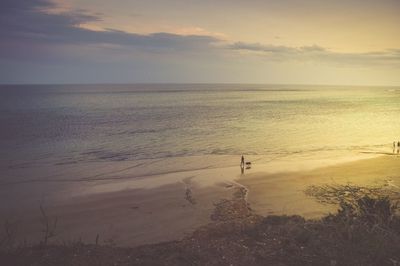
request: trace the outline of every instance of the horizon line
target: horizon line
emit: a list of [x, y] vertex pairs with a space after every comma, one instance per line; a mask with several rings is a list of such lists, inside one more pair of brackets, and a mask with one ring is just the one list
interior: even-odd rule
[[286, 86], [323, 86], [327, 87], [331, 86], [344, 87], [400, 87], [400, 84], [396, 85], [384, 85], [386, 84], [378, 85], [356, 84], [336, 84], [314, 83], [315, 84], [307, 83], [264, 83], [230, 82], [127, 82], [115, 83], [111, 82], [97, 83], [86, 82], [80, 83], [76, 83], [73, 82], [69, 83], [0, 83], [0, 86], [54, 86], [82, 85], [136, 85], [263, 85]]

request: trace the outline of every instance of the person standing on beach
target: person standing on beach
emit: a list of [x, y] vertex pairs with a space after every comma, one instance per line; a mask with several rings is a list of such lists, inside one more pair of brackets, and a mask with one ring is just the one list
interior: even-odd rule
[[399, 155], [400, 149], [400, 141], [398, 141], [397, 144], [397, 152]]
[[240, 166], [243, 167], [244, 167], [245, 163], [244, 157], [242, 154], [241, 159], [241, 161]]

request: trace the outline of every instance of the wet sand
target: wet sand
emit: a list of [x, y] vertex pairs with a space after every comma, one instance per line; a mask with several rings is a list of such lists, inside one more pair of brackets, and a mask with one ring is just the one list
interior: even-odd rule
[[[310, 185], [336, 184], [375, 185], [388, 184], [395, 187], [400, 186], [400, 156], [381, 156], [376, 158], [355, 161], [316, 168], [305, 165], [290, 169], [281, 164], [278, 168], [270, 164], [259, 164], [254, 161], [252, 167], [241, 175], [239, 165], [220, 168], [181, 171], [141, 178], [100, 181], [79, 184], [81, 188], [80, 193], [68, 194], [68, 189], [62, 192], [62, 197], [41, 202], [49, 220], [54, 222], [57, 216], [57, 225], [54, 231], [56, 236], [49, 240], [56, 243], [81, 239], [87, 243], [108, 243], [112, 242], [121, 246], [133, 246], [181, 239], [192, 233], [198, 228], [211, 222], [214, 210], [226, 199], [234, 198], [239, 188], [255, 213], [262, 215], [275, 214], [297, 214], [310, 218], [317, 218], [336, 210], [338, 206], [321, 204], [303, 192]], [[39, 200], [27, 205], [22, 205], [18, 208], [1, 208], [2, 224], [7, 219], [15, 229], [16, 238], [20, 241], [26, 240], [30, 242], [39, 241], [43, 236]]]

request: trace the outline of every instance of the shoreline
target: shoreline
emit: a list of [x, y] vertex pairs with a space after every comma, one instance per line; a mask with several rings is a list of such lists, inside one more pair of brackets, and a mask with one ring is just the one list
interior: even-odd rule
[[[326, 166], [319, 168], [297, 171], [266, 172], [263, 165], [253, 164], [253, 168], [241, 176], [239, 167], [200, 170], [155, 176], [152, 181], [148, 178], [121, 180], [111, 182], [98, 182], [90, 184], [92, 190], [82, 189], [88, 193], [73, 195], [65, 199], [44, 202], [43, 206], [50, 219], [58, 219], [57, 235], [52, 241], [64, 241], [80, 239], [92, 244], [99, 234], [101, 241], [113, 241], [120, 246], [137, 246], [181, 239], [197, 229], [211, 222], [211, 216], [220, 201], [232, 199], [237, 189], [242, 187], [246, 190], [244, 198], [255, 213], [259, 215], [301, 215], [307, 218], [317, 218], [337, 210], [337, 206], [322, 204], [303, 193], [307, 186], [334, 183], [342, 184], [350, 182], [355, 184], [376, 185], [377, 181], [390, 177], [392, 185], [400, 186], [400, 156], [380, 156], [379, 157]], [[18, 234], [31, 243], [41, 238], [40, 212], [38, 207], [20, 208], [12, 213], [2, 208], [2, 216], [13, 221], [19, 229]]]

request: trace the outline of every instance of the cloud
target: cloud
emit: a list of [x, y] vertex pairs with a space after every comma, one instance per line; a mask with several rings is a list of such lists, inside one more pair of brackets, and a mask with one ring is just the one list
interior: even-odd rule
[[[121, 48], [121, 52], [127, 53], [137, 50], [153, 53], [183, 53], [187, 51], [202, 51], [208, 53], [212, 51], [223, 55], [227, 51], [241, 52], [241, 54], [254, 54], [273, 61], [305, 61], [322, 62], [338, 64], [363, 65], [369, 64], [392, 65], [400, 66], [400, 57], [399, 50], [390, 50], [367, 53], [339, 53], [317, 45], [296, 47], [240, 42], [228, 43], [220, 37], [199, 28], [192, 34], [158, 32], [160, 33], [144, 34], [130, 33], [114, 29], [105, 29], [98, 31], [89, 29], [81, 26], [102, 20], [101, 14], [92, 14], [86, 10], [58, 8], [59, 3], [48, 0], [2, 0], [2, 7], [0, 11], [0, 58], [24, 60], [24, 58], [33, 59], [41, 56], [58, 58], [56, 47], [91, 45], [93, 46]], [[29, 55], [26, 50], [30, 51], [37, 55]]]
[[45, 37], [49, 35], [63, 34], [76, 28], [81, 24], [94, 21], [101, 20], [99, 17], [91, 14], [82, 10], [71, 10], [60, 13], [54, 13], [50, 11], [56, 8], [56, 4], [48, 0], [2, 0], [2, 7], [0, 10], [0, 33], [2, 34], [2, 38], [6, 37], [21, 38], [35, 38]]
[[[81, 27], [81, 25], [102, 20], [98, 14], [92, 14], [85, 10], [72, 10], [56, 12], [51, 11], [57, 9], [57, 4], [48, 0], [3, 0], [0, 12], [0, 35], [3, 43], [21, 43], [30, 44], [34, 47], [41, 44], [46, 45], [62, 45], [77, 44], [100, 45], [104, 44], [117, 45], [153, 51], [155, 50], [170, 51], [183, 51], [197, 49], [205, 49], [220, 41], [217, 37], [205, 35], [183, 35], [168, 33], [139, 34], [126, 32], [112, 29], [105, 29], [101, 31], [96, 31]], [[19, 51], [14, 51], [14, 53], [19, 53]]]
[[281, 61], [308, 61], [332, 63], [336, 64], [357, 65], [365, 66], [371, 64], [387, 65], [396, 66], [400, 66], [400, 50], [392, 49], [377, 52], [359, 53], [347, 53], [335, 52], [323, 47], [315, 45], [310, 46], [294, 47], [284, 46], [268, 45], [256, 43], [251, 43], [238, 42], [225, 46], [231, 50], [239, 51], [257, 55], [270, 60]]
[[265, 45], [257, 43], [251, 43], [237, 42], [226, 46], [230, 49], [234, 50], [238, 50], [254, 52], [259, 52], [263, 54], [268, 54], [276, 56], [286, 56], [290, 55], [290, 56], [302, 54], [307, 53], [319, 53], [328, 51], [324, 48], [316, 45], [311, 46], [295, 47], [284, 46], [270, 45]]

